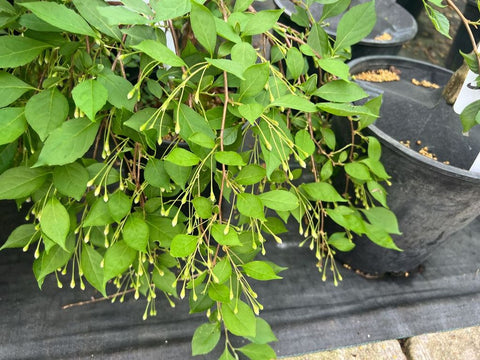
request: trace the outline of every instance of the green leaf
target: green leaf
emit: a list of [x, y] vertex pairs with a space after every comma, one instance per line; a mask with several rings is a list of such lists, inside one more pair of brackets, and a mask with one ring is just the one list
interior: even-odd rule
[[312, 24], [311, 30], [308, 36], [307, 43], [315, 52], [318, 58], [322, 58], [328, 56], [330, 52], [330, 48], [329, 39], [328, 35], [320, 24]]
[[337, 102], [351, 102], [359, 100], [369, 96], [365, 92], [358, 84], [344, 81], [345, 80], [335, 80], [327, 83], [322, 86], [315, 91], [314, 91], [312, 95], [318, 96], [328, 101]]
[[182, 138], [187, 140], [196, 133], [200, 133], [205, 135], [213, 140], [215, 139], [215, 134], [209, 124], [207, 120], [201, 115], [197, 112], [190, 108], [185, 104], [181, 104], [178, 110], [175, 114], [175, 118], [176, 118], [180, 127], [180, 131], [179, 133]]
[[[213, 149], [215, 146], [215, 142], [211, 137], [207, 135], [202, 132], [195, 132], [187, 139], [189, 143], [191, 143], [196, 144], [208, 149]], [[224, 144], [225, 146], [225, 141]]]
[[149, 228], [146, 222], [138, 216], [133, 215], [129, 216], [123, 227], [122, 232], [123, 238], [126, 244], [137, 251], [144, 252], [146, 251], [149, 239]]
[[149, 16], [153, 16], [155, 14], [149, 6], [148, 4], [149, 3], [142, 0], [122, 0], [122, 2], [126, 7], [131, 9], [139, 13], [141, 13]]
[[171, 162], [165, 161], [164, 164], [165, 169], [168, 175], [173, 181], [174, 183], [178, 185], [183, 189], [185, 188], [185, 185], [189, 178], [191, 173], [191, 167], [181, 166], [178, 165]]
[[58, 166], [54, 168], [53, 175], [53, 182], [58, 191], [64, 195], [71, 197], [78, 201], [82, 199], [87, 187], [87, 183], [89, 180], [89, 174], [85, 167], [78, 163], [74, 162], [63, 166]]
[[215, 50], [217, 37], [216, 32], [216, 27], [214, 17], [208, 8], [193, 1], [192, 0], [191, 7], [190, 20], [192, 29], [196, 38], [201, 45], [209, 52], [211, 56]]
[[376, 21], [375, 1], [371, 1], [366, 3], [361, 4], [351, 7], [342, 17], [339, 22], [337, 27], [335, 44], [334, 49], [336, 51], [343, 49], [358, 42], [370, 34], [375, 25]]
[[31, 97], [26, 104], [25, 109], [25, 116], [29, 124], [39, 136], [42, 141], [44, 141], [48, 135], [65, 121], [69, 112], [69, 105], [65, 96], [56, 88], [50, 88], [39, 93]]
[[329, 237], [328, 242], [328, 244], [334, 247], [340, 251], [345, 252], [352, 251], [355, 246], [355, 244], [348, 238], [347, 238], [345, 233], [343, 232], [336, 232], [338, 233], [334, 233]]
[[268, 31], [273, 28], [283, 11], [284, 10], [264, 10], [256, 13], [251, 16], [245, 26], [243, 33], [244, 36], [255, 35], [263, 33]]
[[228, 280], [231, 276], [232, 274], [232, 270], [229, 259], [225, 257], [216, 264], [212, 271], [214, 282], [217, 283], [221, 284]]
[[246, 164], [242, 157], [239, 153], [232, 151], [219, 151], [215, 153], [215, 160], [220, 163], [227, 165], [234, 166], [242, 166], [246, 165]]
[[263, 319], [257, 316], [256, 321], [256, 336], [248, 339], [252, 342], [256, 344], [266, 344], [270, 342], [274, 342], [278, 340], [271, 329], [270, 325]]
[[231, 50], [231, 57], [233, 61], [243, 64], [245, 68], [255, 64], [257, 60], [257, 52], [250, 43], [245, 42], [241, 42], [234, 45]]
[[332, 3], [324, 4], [323, 9], [322, 15], [320, 21], [339, 15], [343, 13], [348, 8], [351, 3], [351, 0], [339, 0]]
[[264, 106], [260, 104], [253, 102], [255, 103], [244, 104], [240, 104], [242, 105], [238, 106], [238, 110], [242, 117], [246, 118], [249, 122], [253, 125], [258, 118], [262, 115], [264, 110]]
[[215, 240], [221, 245], [232, 246], [240, 246], [242, 245], [239, 240], [237, 232], [232, 228], [228, 227], [224, 224], [220, 224], [216, 223], [211, 226], [211, 234]]
[[165, 169], [164, 162], [161, 160], [154, 158], [150, 158], [146, 164], [144, 172], [145, 180], [150, 184], [161, 189], [167, 189], [170, 184], [170, 179]]
[[295, 47], [291, 47], [287, 52], [286, 59], [287, 70], [288, 70], [290, 77], [288, 78], [297, 79], [304, 73], [304, 69], [305, 65], [304, 58], [301, 52]]
[[223, 59], [217, 59], [205, 58], [206, 61], [211, 65], [221, 70], [225, 71], [234, 75], [240, 79], [245, 80], [244, 75], [243, 77], [244, 68], [243, 64], [231, 60]]
[[114, 221], [118, 223], [126, 216], [130, 213], [132, 205], [132, 201], [129, 196], [127, 196], [124, 192], [120, 191], [116, 191], [115, 193], [109, 196], [107, 204], [110, 214]]
[[137, 25], [148, 24], [152, 22], [148, 18], [143, 16], [136, 12], [132, 11], [127, 8], [123, 6], [109, 6], [107, 7], [101, 7], [96, 9], [100, 14], [104, 18], [108, 25]]
[[14, 7], [6, 0], [1, 0], [0, 3], [0, 12], [3, 12], [8, 14], [15, 15], [16, 13], [16, 11]]
[[372, 207], [368, 209], [361, 209], [362, 213], [366, 216], [369, 222], [373, 225], [384, 230], [389, 233], [394, 234], [401, 235], [398, 225], [397, 219], [394, 213], [390, 210], [383, 207]]
[[190, 0], [178, 0], [174, 1], [170, 0], [160, 0], [152, 2], [152, 5], [156, 13], [155, 20], [160, 21], [172, 19], [182, 16], [188, 13], [191, 9], [191, 4]]
[[195, 209], [196, 215], [197, 215], [201, 218], [205, 219], [209, 219], [212, 216], [213, 206], [212, 202], [208, 199], [204, 197], [200, 196], [194, 198], [192, 202]]
[[95, 288], [102, 293], [103, 296], [107, 296], [105, 291], [104, 280], [104, 271], [101, 265], [103, 258], [93, 247], [83, 243], [81, 257], [81, 266], [83, 274], [89, 283]]
[[220, 339], [220, 334], [221, 336], [219, 325], [216, 323], [206, 323], [199, 326], [195, 331], [192, 340], [192, 354], [193, 356], [210, 353], [215, 347]]
[[369, 136], [368, 139], [368, 155], [370, 159], [375, 160], [380, 160], [381, 154], [381, 145], [377, 138], [373, 137], [374, 136]]
[[232, 355], [228, 349], [229, 348], [225, 348], [224, 352], [222, 354], [218, 360], [236, 360], [236, 358]]
[[325, 71], [340, 78], [340, 79], [347, 80], [349, 79], [349, 66], [342, 61], [337, 59], [322, 58], [317, 60], [320, 67]]
[[86, 19], [91, 25], [106, 35], [113, 38], [118, 41], [120, 41], [122, 37], [122, 34], [118, 27], [112, 26], [108, 24], [106, 19], [100, 14], [98, 9], [101, 7], [106, 7], [110, 6], [104, 1], [100, 0], [73, 0], [73, 3], [82, 17]]
[[356, 179], [361, 180], [371, 180], [371, 175], [369, 170], [367, 166], [361, 163], [357, 162], [352, 162], [354, 163], [349, 163], [345, 164], [345, 170], [347, 174]]
[[90, 79], [82, 82], [78, 84], [72, 91], [72, 96], [76, 104], [81, 111], [83, 111], [90, 120], [95, 121], [95, 116], [98, 111], [105, 105], [108, 99], [108, 91], [98, 80]]
[[162, 291], [175, 297], [178, 297], [177, 293], [176, 284], [176, 275], [166, 268], [162, 266], [160, 269], [162, 272], [161, 274], [158, 269], [154, 268], [153, 273], [152, 280], [156, 287]]
[[246, 355], [249, 359], [256, 360], [270, 360], [276, 358], [276, 354], [274, 350], [270, 346], [266, 344], [256, 344], [252, 343], [239, 348], [237, 350]]
[[233, 11], [236, 12], [242, 12], [246, 10], [253, 2], [253, 0], [237, 0], [239, 1], [235, 1], [235, 3]]
[[71, 257], [72, 253], [71, 251], [67, 251], [63, 249], [58, 245], [54, 245], [49, 251], [49, 253], [43, 252], [40, 257], [34, 261], [34, 269], [38, 267], [39, 271], [34, 273], [40, 288], [43, 282], [44, 278], [49, 274], [53, 272], [67, 264]]
[[249, 337], [254, 337], [256, 333], [256, 319], [254, 314], [251, 308], [245, 303], [239, 300], [235, 300], [230, 303], [222, 305], [222, 314], [225, 326], [231, 333], [238, 336]]
[[467, 132], [472, 128], [477, 125], [480, 124], [480, 100], [477, 100], [465, 107], [460, 116], [461, 124], [462, 122], [463, 132]]
[[245, 185], [252, 185], [257, 183], [261, 181], [266, 175], [266, 169], [256, 164], [251, 164], [242, 168], [235, 179], [238, 184]]
[[10, 104], [16, 100], [26, 92], [34, 88], [28, 84], [9, 73], [8, 72], [0, 71], [0, 108], [6, 106]]
[[104, 226], [112, 223], [114, 220], [111, 215], [109, 210], [108, 205], [102, 198], [98, 198], [94, 202], [86, 216], [82, 224], [83, 227], [100, 226]]
[[210, 283], [209, 286], [208, 290], [208, 294], [211, 299], [215, 301], [224, 303], [228, 303], [231, 301], [230, 296], [230, 289], [228, 286], [220, 284]]
[[386, 190], [378, 183], [374, 181], [368, 181], [367, 184], [367, 188], [370, 193], [382, 206], [387, 207], [386, 194], [387, 196]]
[[343, 103], [332, 103], [326, 102], [317, 104], [318, 108], [324, 111], [337, 116], [355, 116], [364, 115], [374, 117], [378, 117], [378, 115], [372, 112], [368, 107], [364, 106], [357, 106], [349, 104]]
[[72, 33], [85, 35], [95, 37], [97, 37], [97, 35], [83, 18], [73, 10], [69, 9], [64, 5], [51, 2], [32, 2], [28, 3], [21, 3], [20, 5], [25, 7], [31, 11], [38, 17], [49, 24], [61, 29]]
[[104, 257], [104, 273], [103, 284], [105, 284], [111, 279], [121, 274], [129, 268], [134, 262], [137, 257], [137, 251], [133, 249], [129, 246], [123, 241], [118, 241], [106, 250]]
[[226, 22], [222, 19], [215, 17], [214, 18], [217, 34], [223, 38], [230, 41], [234, 43], [238, 43], [243, 41], [242, 40], [239, 35], [235, 32], [230, 24]]
[[43, 233], [54, 242], [66, 250], [66, 239], [70, 229], [70, 217], [66, 209], [60, 201], [53, 196], [46, 204], [41, 213], [40, 224]]
[[268, 63], [262, 63], [249, 66], [243, 73], [243, 78], [245, 79], [241, 81], [240, 86], [240, 97], [251, 97], [255, 96], [261, 92], [264, 88], [268, 81], [270, 72]]
[[126, 79], [119, 75], [115, 75], [112, 71], [108, 69], [104, 69], [98, 76], [97, 81], [102, 84], [107, 91], [108, 96], [107, 101], [114, 106], [119, 109], [125, 109], [129, 111], [133, 112], [136, 100], [134, 98], [128, 99], [128, 93], [133, 90], [133, 85]]
[[268, 281], [266, 280], [283, 279], [277, 275], [269, 263], [262, 261], [253, 261], [242, 265], [243, 269], [248, 276], [257, 280]]
[[25, 117], [24, 108], [9, 108], [0, 108], [0, 127], [2, 130], [0, 133], [0, 145], [8, 144], [14, 141], [22, 135], [26, 131], [27, 127], [27, 122]]
[[5, 243], [0, 247], [0, 251], [7, 248], [22, 248], [28, 244], [34, 241], [34, 240], [39, 237], [34, 235], [38, 234], [34, 224], [23, 224], [14, 229], [7, 239]]
[[43, 148], [40, 153], [38, 160], [35, 166], [48, 165], [63, 165], [71, 163], [83, 156], [94, 142], [100, 123], [96, 123], [84, 118], [79, 118], [64, 122], [62, 126], [53, 131], [47, 139]]
[[272, 106], [289, 108], [309, 113], [317, 112], [318, 110], [316, 106], [313, 103], [306, 99], [292, 94], [288, 94], [276, 99], [270, 104], [270, 108]]
[[318, 201], [337, 202], [347, 202], [336, 190], [333, 186], [328, 183], [324, 182], [317, 182], [313, 183], [302, 184], [300, 187], [306, 194], [310, 200]]
[[379, 96], [374, 98], [366, 102], [363, 106], [369, 109], [370, 113], [375, 114], [373, 115], [368, 115], [364, 114], [359, 116], [358, 126], [358, 130], [359, 130], [363, 129], [372, 124], [375, 122], [379, 115], [380, 108], [382, 104], [383, 96], [381, 95]]
[[171, 244], [172, 241], [175, 236], [181, 233], [186, 230], [181, 226], [177, 224], [174, 228], [172, 225], [172, 219], [159, 216], [149, 216], [146, 220], [150, 230], [150, 240], [158, 242], [162, 247], [168, 248]]
[[378, 245], [382, 247], [399, 251], [403, 251], [402, 249], [398, 248], [389, 234], [384, 230], [375, 226], [366, 223], [365, 226], [366, 230], [366, 234], [371, 241]]
[[451, 36], [449, 35], [450, 25], [448, 18], [442, 13], [428, 5], [425, 8], [427, 14], [432, 22], [432, 23], [437, 31], [451, 40]]
[[4, 35], [0, 37], [0, 68], [18, 67], [27, 64], [33, 60], [45, 49], [51, 47], [51, 45], [23, 36]]
[[173, 239], [170, 246], [170, 254], [175, 257], [186, 257], [194, 253], [197, 247], [199, 241], [198, 236], [189, 235], [183, 234], [177, 234]]
[[262, 220], [265, 220], [264, 210], [262, 201], [259, 197], [253, 194], [247, 193], [239, 193], [237, 196], [237, 206], [238, 210], [242, 215]]
[[5, 170], [0, 176], [0, 200], [11, 199], [21, 199], [30, 196], [32, 193], [43, 185], [47, 177], [48, 173], [45, 169], [31, 168], [22, 166]]
[[284, 190], [274, 190], [265, 192], [258, 195], [264, 205], [269, 208], [276, 211], [288, 211], [293, 210], [299, 206], [299, 202], [297, 197], [292, 193], [288, 191]]
[[198, 156], [187, 150], [179, 147], [176, 147], [166, 156], [165, 161], [167, 161], [183, 167], [194, 166], [200, 162], [200, 158]]
[[158, 41], [150, 40], [145, 40], [137, 45], [132, 46], [133, 48], [145, 53], [153, 59], [163, 64], [174, 66], [186, 66], [183, 60], [179, 57], [171, 50], [166, 46]]
[[299, 149], [298, 154], [300, 158], [304, 159], [315, 153], [316, 148], [315, 144], [313, 141], [308, 131], [304, 130], [300, 130], [296, 133], [295, 138], [295, 143], [296, 145]]

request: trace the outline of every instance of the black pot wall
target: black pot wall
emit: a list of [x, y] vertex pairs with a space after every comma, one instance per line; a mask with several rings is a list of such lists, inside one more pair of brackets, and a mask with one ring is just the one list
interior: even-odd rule
[[[402, 272], [414, 270], [433, 252], [436, 247], [448, 239], [455, 232], [464, 227], [480, 215], [480, 174], [467, 171], [480, 151], [480, 128], [473, 128], [468, 137], [462, 135], [459, 117], [445, 102], [441, 95], [442, 89], [429, 89], [413, 85], [410, 79], [427, 80], [443, 86], [451, 76], [450, 71], [422, 62], [393, 57], [367, 57], [350, 62], [352, 75], [367, 70], [382, 68], [387, 70], [391, 65], [401, 71], [401, 80], [397, 82], [374, 83], [359, 81], [359, 84], [371, 94], [383, 94], [383, 104], [380, 117], [374, 125], [369, 127], [367, 131], [370, 135], [376, 136], [382, 144], [382, 156], [381, 160], [391, 177], [392, 186], [386, 188], [388, 193], [387, 200], [390, 208], [397, 216], [402, 236], [392, 235], [396, 245], [405, 251], [399, 252], [379, 247], [365, 237], [355, 238], [356, 248], [350, 253], [338, 253], [339, 259], [357, 269], [370, 273]], [[413, 145], [417, 140], [422, 140], [422, 145], [417, 147], [428, 146], [431, 152], [437, 154], [439, 161], [434, 161], [399, 143], [409, 139]], [[445, 165], [441, 161], [449, 160], [451, 165]]]

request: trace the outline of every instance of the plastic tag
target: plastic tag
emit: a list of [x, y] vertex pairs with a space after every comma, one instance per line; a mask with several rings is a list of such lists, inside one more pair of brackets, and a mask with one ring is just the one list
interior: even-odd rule
[[480, 99], [480, 88], [475, 81], [479, 74], [476, 74], [470, 70], [468, 72], [457, 99], [453, 107], [453, 109], [457, 114], [461, 114], [464, 109], [470, 104]]
[[480, 152], [477, 156], [470, 169], [471, 172], [480, 173]]

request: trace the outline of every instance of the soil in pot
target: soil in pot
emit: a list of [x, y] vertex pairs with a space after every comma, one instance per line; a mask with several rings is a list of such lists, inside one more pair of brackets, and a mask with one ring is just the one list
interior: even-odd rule
[[[474, 220], [480, 213], [480, 173], [468, 171], [480, 151], [480, 127], [473, 128], [466, 137], [462, 132], [462, 127], [458, 116], [442, 97], [442, 88], [452, 75], [450, 71], [422, 62], [403, 58], [387, 57], [367, 57], [350, 62], [352, 75], [381, 69], [398, 74], [398, 80], [392, 81], [375, 82], [357, 79], [358, 83], [372, 96], [383, 95], [383, 103], [379, 119], [364, 131], [369, 135], [376, 136], [382, 144], [382, 162], [391, 177], [392, 185], [386, 188], [388, 194], [387, 199], [390, 208], [397, 216], [402, 235], [392, 235], [393, 239], [402, 252], [381, 248], [362, 236], [355, 239], [356, 247], [351, 253], [338, 253], [338, 258], [352, 267], [367, 273], [380, 274], [391, 272], [405, 272], [418, 268], [437, 246], [444, 242], [455, 232]], [[411, 82], [415, 78], [419, 83]], [[409, 141], [410, 147], [405, 145]]]

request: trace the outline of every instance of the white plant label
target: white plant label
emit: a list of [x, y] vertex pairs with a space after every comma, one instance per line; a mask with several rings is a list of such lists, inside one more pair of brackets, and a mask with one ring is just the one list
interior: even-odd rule
[[461, 114], [464, 109], [470, 104], [480, 99], [480, 88], [475, 81], [479, 74], [476, 74], [470, 70], [468, 72], [457, 99], [453, 107], [454, 111], [458, 114]]
[[480, 173], [480, 152], [477, 156], [470, 169], [471, 172]]

